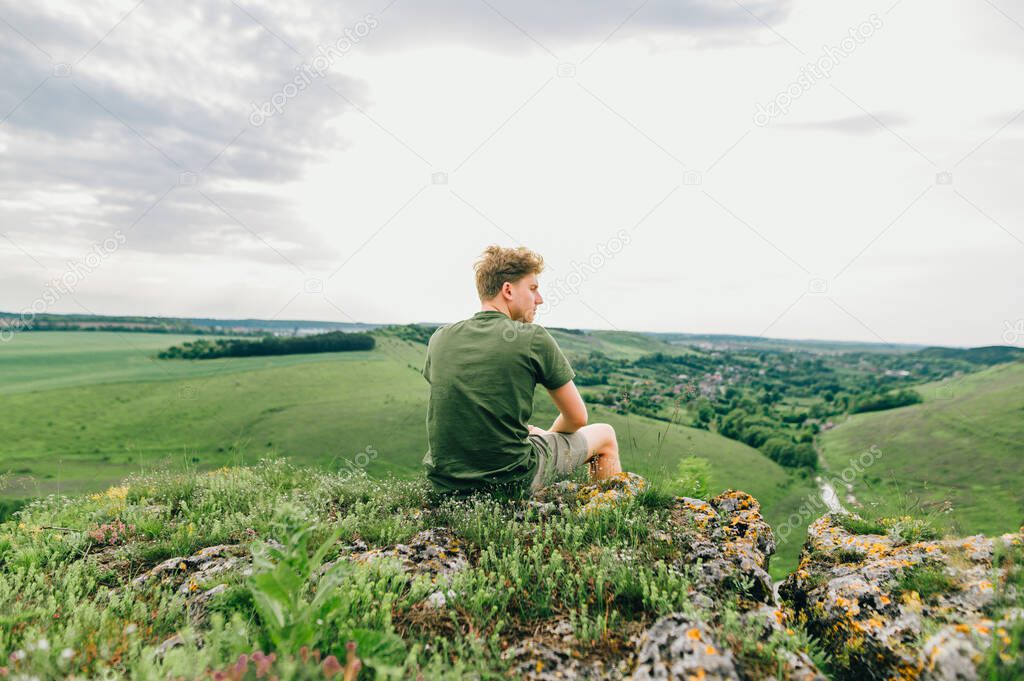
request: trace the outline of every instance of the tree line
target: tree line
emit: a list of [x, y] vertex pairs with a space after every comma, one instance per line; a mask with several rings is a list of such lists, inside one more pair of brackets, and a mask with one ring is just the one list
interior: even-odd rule
[[315, 335], [292, 337], [265, 336], [258, 340], [232, 339], [218, 339], [214, 341], [203, 339], [186, 342], [179, 346], [174, 346], [157, 354], [160, 359], [208, 359], [226, 357], [266, 356], [277, 355], [372, 350], [375, 346], [375, 340], [372, 335], [365, 333], [351, 333], [335, 331]]

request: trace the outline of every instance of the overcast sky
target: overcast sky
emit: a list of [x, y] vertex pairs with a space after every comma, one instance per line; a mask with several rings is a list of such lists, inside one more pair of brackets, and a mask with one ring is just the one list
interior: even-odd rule
[[1024, 5], [1012, 0], [841, 2], [830, 0], [599, 0], [374, 0], [280, 3], [233, 0], [18, 3], [2, 0], [0, 15], [0, 310], [389, 322], [455, 321], [478, 311], [471, 264], [487, 244], [527, 245], [546, 257], [539, 323], [554, 326], [962, 345], [1024, 343], [1024, 89]]

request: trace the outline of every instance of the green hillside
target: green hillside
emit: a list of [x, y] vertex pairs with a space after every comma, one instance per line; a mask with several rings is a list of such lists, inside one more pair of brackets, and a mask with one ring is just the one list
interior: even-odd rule
[[877, 444], [883, 457], [855, 483], [855, 494], [862, 503], [878, 504], [882, 513], [898, 512], [899, 500], [891, 479], [899, 481], [899, 489], [929, 504], [951, 501], [950, 523], [953, 530], [964, 533], [984, 532], [989, 534], [1016, 530], [1024, 519], [1024, 362], [999, 365], [947, 381], [927, 384], [916, 388], [925, 399], [925, 403], [883, 412], [854, 415], [822, 437], [825, 460], [836, 474], [853, 458]]
[[672, 345], [647, 334], [623, 331], [589, 331], [586, 335], [567, 332], [563, 330], [552, 329], [551, 332], [567, 355], [576, 354], [585, 354], [592, 351], [602, 352], [612, 357], [624, 359], [635, 359], [645, 354], [656, 352], [674, 352], [678, 354], [686, 354], [690, 349]]
[[[187, 465], [204, 471], [228, 464], [254, 463], [268, 455], [289, 457], [294, 463], [336, 470], [361, 452], [375, 452], [365, 470], [372, 476], [418, 477], [425, 448], [425, 406], [428, 386], [420, 374], [425, 346], [380, 336], [377, 349], [367, 352], [170, 362], [153, 359], [154, 352], [182, 339], [162, 334], [64, 333], [21, 333], [15, 341], [0, 348], [0, 363], [5, 375], [0, 424], [0, 470], [14, 474], [0, 499], [100, 490], [132, 472]], [[711, 461], [714, 492], [729, 488], [743, 489], [759, 499], [770, 522], [779, 523], [815, 492], [809, 482], [779, 466], [747, 446], [712, 433], [591, 406], [591, 422], [610, 422], [619, 432], [624, 468], [655, 479], [672, 475], [681, 456], [700, 456]], [[556, 414], [545, 391], [539, 387], [535, 425], [548, 427]], [[780, 547], [779, 569], [795, 560], [800, 540], [797, 532], [787, 546]], [[636, 344], [625, 334], [600, 345], [603, 352]]]
[[[238, 358], [227, 361], [210, 361], [198, 363], [155, 361], [154, 354], [171, 346], [206, 337], [156, 333], [61, 331], [20, 333], [13, 341], [0, 345], [0, 396], [75, 386], [131, 381], [166, 380], [214, 375], [269, 367], [286, 366], [320, 359], [313, 355]], [[338, 359], [347, 361], [368, 359], [366, 352], [339, 354]]]

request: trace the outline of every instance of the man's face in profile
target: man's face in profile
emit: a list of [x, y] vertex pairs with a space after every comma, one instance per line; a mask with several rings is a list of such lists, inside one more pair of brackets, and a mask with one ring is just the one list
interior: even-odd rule
[[544, 302], [539, 292], [539, 282], [536, 274], [528, 274], [515, 283], [509, 283], [513, 296], [509, 303], [510, 316], [513, 320], [528, 323], [533, 323], [538, 306]]

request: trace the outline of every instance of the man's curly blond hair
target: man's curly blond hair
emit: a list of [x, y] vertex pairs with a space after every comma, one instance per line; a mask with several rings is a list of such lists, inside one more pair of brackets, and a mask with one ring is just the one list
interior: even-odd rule
[[542, 256], [525, 247], [507, 248], [492, 244], [486, 248], [475, 264], [476, 282], [478, 293], [481, 301], [491, 300], [501, 291], [504, 282], [514, 283], [530, 274], [539, 274], [543, 271], [544, 263]]

